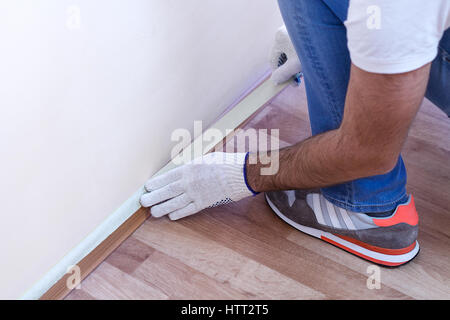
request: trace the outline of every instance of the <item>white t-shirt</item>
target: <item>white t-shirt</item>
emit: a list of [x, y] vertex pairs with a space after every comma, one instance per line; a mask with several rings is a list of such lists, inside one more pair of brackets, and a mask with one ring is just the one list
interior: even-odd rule
[[393, 74], [412, 71], [432, 61], [437, 55], [439, 42], [445, 30], [450, 27], [450, 0], [351, 0], [345, 25], [347, 29], [348, 45], [352, 62], [358, 67], [368, 72]]

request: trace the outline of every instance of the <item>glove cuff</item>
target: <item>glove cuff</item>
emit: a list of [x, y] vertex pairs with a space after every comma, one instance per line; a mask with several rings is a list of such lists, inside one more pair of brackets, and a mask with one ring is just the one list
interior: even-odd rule
[[227, 181], [229, 185], [231, 193], [231, 200], [236, 201], [246, 197], [258, 194], [249, 186], [246, 175], [247, 174], [245, 165], [248, 157], [248, 153], [236, 153], [234, 154], [229, 154], [226, 156], [232, 156], [233, 160], [227, 163], [231, 164], [225, 166]]
[[246, 186], [253, 195], [254, 196], [258, 195], [261, 192], [257, 192], [252, 189], [248, 182], [247, 175], [247, 169], [246, 164], [249, 156], [249, 152], [247, 152], [245, 156], [245, 157], [243, 165], [243, 173], [244, 179]]

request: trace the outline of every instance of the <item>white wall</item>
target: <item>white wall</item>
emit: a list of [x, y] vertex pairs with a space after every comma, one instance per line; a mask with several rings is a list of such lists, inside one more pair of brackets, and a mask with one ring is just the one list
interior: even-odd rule
[[193, 120], [203, 120], [207, 126], [247, 88], [267, 71], [266, 57], [276, 28], [282, 24], [275, 0], [28, 0], [1, 0], [0, 5], [0, 194], [1, 199], [0, 222], [0, 298], [18, 298], [144, 183], [147, 178], [170, 159], [170, 133], [176, 128], [193, 128]]

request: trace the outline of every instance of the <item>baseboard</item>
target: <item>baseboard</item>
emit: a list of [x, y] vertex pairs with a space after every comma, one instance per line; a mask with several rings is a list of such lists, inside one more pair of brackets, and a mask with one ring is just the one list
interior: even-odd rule
[[[23, 295], [21, 299], [31, 299], [54, 300], [63, 299], [70, 291], [67, 282], [72, 273], [67, 273], [68, 268], [75, 265], [79, 267], [81, 281], [85, 278], [143, 223], [149, 216], [148, 211], [140, 207], [139, 202], [140, 195], [144, 192], [142, 187], [136, 193], [111, 215], [75, 248], [70, 252], [41, 279]], [[254, 86], [243, 94], [239, 100], [230, 107], [228, 112], [221, 117], [212, 127], [216, 128], [225, 133], [227, 129], [236, 129], [244, 125], [256, 111], [267, 103], [285, 88], [286, 84], [276, 86], [268, 80], [268, 74]], [[158, 171], [156, 175], [163, 173], [175, 167], [172, 161]], [[226, 134], [215, 137], [215, 144], [219, 144], [226, 138]], [[205, 153], [210, 150], [203, 150], [200, 152]], [[196, 143], [197, 138], [192, 143]]]
[[[149, 217], [149, 211], [141, 208], [136, 212], [121, 225], [98, 246], [79, 262], [77, 264], [81, 272], [80, 279], [84, 279], [124, 241]], [[40, 300], [56, 300], [63, 299], [71, 290], [67, 285], [67, 283], [71, 274], [67, 273], [51, 287], [51, 288], [40, 297]]]

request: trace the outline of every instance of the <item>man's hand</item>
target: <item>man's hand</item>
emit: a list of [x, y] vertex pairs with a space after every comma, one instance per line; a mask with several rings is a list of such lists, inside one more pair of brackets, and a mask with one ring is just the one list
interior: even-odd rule
[[282, 26], [277, 32], [275, 38], [275, 42], [272, 48], [269, 59], [271, 67], [273, 72], [271, 78], [272, 81], [277, 84], [280, 84], [293, 78], [297, 73], [301, 72], [301, 65], [298, 57], [289, 36], [285, 26]]
[[217, 152], [208, 154], [182, 166], [149, 180], [145, 185], [147, 192], [141, 198], [141, 204], [145, 207], [151, 207], [151, 214], [158, 218], [168, 214], [171, 220], [176, 220], [196, 213], [206, 208], [221, 205], [247, 197], [253, 194], [248, 188], [244, 176], [244, 166], [246, 158], [246, 153], [221, 153]]

